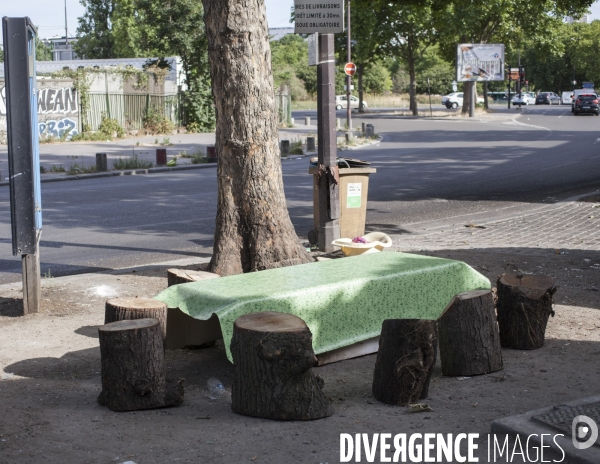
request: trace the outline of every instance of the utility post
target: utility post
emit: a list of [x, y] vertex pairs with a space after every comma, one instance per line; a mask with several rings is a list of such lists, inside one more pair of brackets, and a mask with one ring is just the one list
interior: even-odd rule
[[512, 108], [511, 107], [511, 95], [512, 79], [512, 75], [510, 70], [509, 68], [509, 72], [508, 91], [508, 109]]
[[319, 227], [318, 231], [319, 249], [326, 252], [335, 251], [332, 242], [340, 237], [339, 219], [340, 215], [339, 172], [337, 164], [337, 152], [335, 98], [335, 77], [334, 38], [333, 34], [319, 34], [318, 54], [319, 62], [317, 69], [318, 136], [319, 198]]
[[29, 17], [3, 18], [2, 23], [5, 58], [4, 62], [7, 122], [8, 155], [13, 255], [22, 254], [23, 307], [24, 315], [40, 311], [41, 291], [39, 253], [39, 241], [42, 227], [38, 128], [35, 60], [35, 39], [37, 32]]
[[[349, 74], [347, 74], [346, 79], [347, 113], [347, 130], [352, 134], [352, 127], [351, 104], [352, 76]], [[352, 63], [351, 56], [351, 11], [350, 7], [351, 0], [347, 0], [347, 9], [346, 13], [347, 23], [347, 63]]]
[[[315, 176], [315, 186], [318, 190], [318, 217], [315, 211], [315, 219], [318, 219], [317, 240], [321, 251], [330, 252], [334, 251], [333, 241], [340, 237], [339, 219], [340, 215], [340, 200], [339, 171], [337, 163], [335, 92], [335, 74], [334, 33], [344, 32], [344, 2], [336, 3], [324, 3], [320, 0], [295, 0], [295, 34], [318, 34], [317, 50], [315, 50], [317, 70], [318, 138], [318, 164]], [[314, 17], [327, 18], [327, 22], [314, 21]]]

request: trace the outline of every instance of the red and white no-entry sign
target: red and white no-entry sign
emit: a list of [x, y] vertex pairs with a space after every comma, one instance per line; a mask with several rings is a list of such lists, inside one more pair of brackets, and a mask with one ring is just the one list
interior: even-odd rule
[[344, 68], [345, 74], [349, 75], [347, 76], [351, 76], [355, 75], [357, 69], [355, 64], [351, 62], [350, 62], [346, 64]]

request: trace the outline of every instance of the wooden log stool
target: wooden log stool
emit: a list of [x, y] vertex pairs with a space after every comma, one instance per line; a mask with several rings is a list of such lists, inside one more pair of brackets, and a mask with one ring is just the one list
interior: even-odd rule
[[497, 279], [497, 313], [502, 347], [526, 350], [540, 348], [544, 345], [545, 332], [549, 316], [554, 316], [553, 306], [553, 296], [557, 289], [553, 277], [541, 275], [503, 274]]
[[214, 273], [202, 271], [187, 270], [172, 268], [167, 270], [168, 283], [168, 287], [184, 283], [188, 283], [195, 282], [203, 280], [216, 278], [220, 277], [219, 275]]
[[436, 359], [437, 345], [437, 322], [429, 320], [409, 319], [388, 319], [383, 322], [374, 373], [372, 390], [375, 398], [384, 403], [395, 405], [405, 405], [415, 403], [420, 399], [427, 398], [432, 371]]
[[101, 356], [101, 365], [102, 391], [98, 399], [98, 403], [115, 411], [130, 411], [178, 405], [182, 403], [184, 393], [183, 380], [166, 379], [166, 370], [161, 326], [156, 319], [121, 320], [99, 327], [99, 336]]
[[105, 324], [123, 320], [133, 320], [145, 318], [152, 318], [158, 320], [160, 325], [163, 341], [166, 337], [167, 323], [167, 307], [165, 303], [151, 298], [141, 297], [122, 297], [107, 300], [105, 304]]
[[467, 376], [487, 374], [501, 370], [503, 366], [499, 332], [492, 292], [488, 290], [476, 290], [462, 293], [456, 296], [438, 319], [440, 356], [443, 376]]
[[333, 412], [331, 404], [322, 391], [324, 381], [310, 370], [317, 362], [312, 346], [312, 334], [302, 319], [293, 315], [274, 312], [259, 312], [240, 316], [234, 323], [231, 351], [234, 364], [234, 380], [232, 388], [232, 409], [235, 413], [251, 416], [282, 420], [311, 420], [331, 416]]

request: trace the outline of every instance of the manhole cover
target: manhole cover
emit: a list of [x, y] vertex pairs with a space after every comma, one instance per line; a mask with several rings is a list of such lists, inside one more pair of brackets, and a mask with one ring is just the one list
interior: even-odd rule
[[[583, 415], [587, 416], [600, 425], [600, 402], [595, 402], [573, 407], [564, 405], [559, 406], [555, 406], [553, 410], [542, 414], [532, 416], [531, 419], [558, 430], [568, 436], [572, 436], [572, 426], [573, 420], [576, 416]], [[595, 445], [600, 447], [600, 436], [596, 441]]]

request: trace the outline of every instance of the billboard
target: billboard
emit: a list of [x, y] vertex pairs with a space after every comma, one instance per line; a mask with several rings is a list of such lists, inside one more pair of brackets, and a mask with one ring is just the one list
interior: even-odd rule
[[504, 44], [457, 44], [456, 75], [456, 80], [460, 82], [473, 81], [504, 81]]

